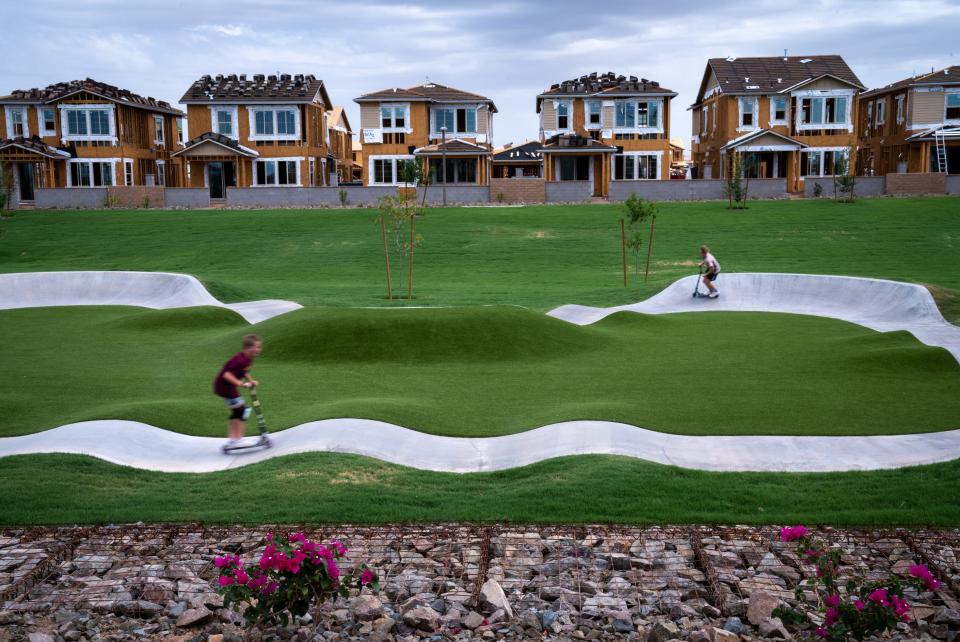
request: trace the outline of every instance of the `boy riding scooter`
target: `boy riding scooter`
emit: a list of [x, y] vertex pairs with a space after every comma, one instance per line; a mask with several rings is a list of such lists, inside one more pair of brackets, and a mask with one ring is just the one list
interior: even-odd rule
[[224, 452], [261, 445], [269, 446], [269, 441], [266, 437], [262, 428], [260, 441], [247, 445], [241, 444], [245, 433], [245, 421], [249, 415], [250, 411], [239, 391], [240, 386], [252, 391], [259, 383], [248, 376], [254, 360], [262, 350], [262, 341], [258, 336], [253, 334], [243, 337], [242, 350], [229, 359], [219, 371], [213, 383], [213, 392], [222, 398], [230, 410], [229, 421], [229, 440], [223, 447]]
[[700, 248], [700, 253], [702, 260], [699, 266], [705, 268], [706, 273], [702, 277], [702, 281], [709, 291], [707, 298], [717, 298], [719, 295], [715, 282], [720, 272], [720, 265], [707, 246], [703, 245]]

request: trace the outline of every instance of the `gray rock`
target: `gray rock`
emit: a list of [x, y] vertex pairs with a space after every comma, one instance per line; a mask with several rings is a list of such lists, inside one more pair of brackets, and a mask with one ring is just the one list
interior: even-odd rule
[[213, 616], [213, 612], [208, 609], [204, 606], [187, 610], [178, 617], [176, 624], [179, 627], [189, 627], [203, 624], [210, 620]]
[[657, 622], [651, 629], [646, 642], [665, 642], [680, 637], [680, 630], [678, 626], [672, 622], [668, 621]]
[[933, 622], [939, 624], [946, 624], [955, 627], [960, 627], [960, 613], [956, 610], [948, 608], [943, 608], [933, 617]]
[[383, 608], [381, 600], [373, 595], [360, 595], [351, 602], [350, 609], [355, 619], [363, 622], [376, 620], [382, 616]]
[[714, 633], [713, 642], [739, 642], [739, 636], [735, 633], [721, 629], [714, 629]]
[[431, 632], [435, 631], [438, 627], [441, 615], [429, 606], [425, 605], [420, 605], [407, 610], [403, 614], [403, 622], [409, 626], [421, 630]]
[[759, 628], [761, 635], [764, 639], [773, 639], [777, 638], [784, 639], [789, 639], [790, 635], [780, 618], [765, 618], [759, 623]]
[[618, 618], [614, 620], [612, 625], [615, 632], [622, 633], [630, 633], [636, 630], [632, 620]]
[[27, 637], [28, 642], [55, 642], [55, 638], [51, 635], [47, 633], [39, 632], [29, 633]]
[[551, 610], [546, 610], [541, 612], [540, 617], [541, 623], [544, 628], [550, 628], [557, 620], [559, 613], [555, 611]]
[[740, 634], [743, 629], [743, 625], [741, 619], [738, 617], [729, 617], [724, 624], [722, 628], [726, 631], [731, 632], [735, 634]]
[[482, 609], [491, 613], [499, 609], [504, 611], [508, 619], [513, 619], [513, 611], [500, 584], [495, 579], [489, 579], [482, 585], [479, 597], [479, 602]]
[[750, 623], [757, 627], [765, 619], [771, 617], [773, 610], [779, 605], [779, 597], [766, 592], [758, 590], [754, 590], [750, 595], [747, 612], [747, 618]]
[[462, 624], [465, 629], [473, 630], [481, 626], [482, 626], [484, 619], [482, 615], [474, 611], [472, 611], [462, 618]]

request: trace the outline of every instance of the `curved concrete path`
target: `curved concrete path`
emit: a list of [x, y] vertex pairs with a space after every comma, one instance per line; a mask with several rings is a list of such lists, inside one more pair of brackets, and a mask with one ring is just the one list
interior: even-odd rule
[[662, 464], [712, 471], [734, 471], [819, 472], [887, 469], [949, 461], [960, 457], [960, 430], [937, 433], [871, 437], [687, 436], [667, 434], [618, 423], [599, 421], [576, 421], [554, 424], [522, 433], [492, 438], [458, 438], [435, 436], [374, 420], [334, 419], [308, 423], [272, 434], [273, 449], [224, 456], [220, 451], [224, 439], [189, 436], [130, 421], [106, 420], [77, 423], [34, 434], [0, 439], [0, 457], [23, 454], [66, 453], [89, 455], [114, 463], [154, 471], [204, 473], [242, 466], [279, 456], [315, 451], [357, 454], [423, 470], [462, 473], [500, 470], [518, 467], [561, 456], [594, 454], [630, 456]]
[[252, 324], [301, 308], [300, 304], [291, 301], [269, 300], [225, 304], [214, 298], [195, 277], [182, 274], [155, 272], [112, 271], [72, 271], [68, 272], [0, 273], [0, 309], [11, 309], [56, 306], [109, 305], [135, 306], [157, 309], [164, 309], [200, 306], [217, 306], [235, 311]]
[[[600, 421], [570, 421], [508, 436], [489, 438], [456, 438], [435, 436], [378, 421], [355, 419], [334, 419], [303, 424], [271, 435], [276, 446], [269, 450], [224, 456], [218, 451], [223, 439], [187, 436], [140, 423], [120, 420], [104, 420], [71, 424], [36, 434], [0, 439], [0, 456], [51, 452], [89, 455], [123, 465], [165, 472], [207, 472], [240, 466], [283, 455], [315, 451], [354, 453], [428, 471], [475, 472], [513, 468], [560, 456], [591, 454], [623, 455], [686, 468], [716, 471], [770, 471], [813, 472], [885, 469], [949, 461], [960, 458], [960, 430], [912, 435], [848, 437], [712, 436], [683, 436], [652, 431], [624, 424]], [[929, 292], [920, 286], [876, 279], [786, 274], [730, 274], [720, 277], [721, 299], [692, 299], [695, 276], [679, 280], [647, 301], [614, 309], [569, 305], [552, 310], [549, 315], [580, 325], [592, 323], [612, 313], [625, 310], [652, 314], [719, 310], [781, 312], [829, 317], [856, 323], [879, 331], [908, 330], [928, 345], [945, 347], [960, 361], [960, 329], [943, 320]], [[160, 291], [150, 298], [141, 293], [136, 304], [114, 292], [106, 303], [169, 307], [219, 304], [193, 279], [202, 294], [178, 281], [170, 284], [171, 293]], [[21, 296], [19, 302], [56, 306], [42, 293], [33, 298]], [[0, 289], [0, 301], [7, 303], [4, 290]]]
[[551, 316], [580, 325], [591, 324], [615, 312], [628, 311], [649, 314], [713, 311], [751, 311], [789, 313], [833, 318], [861, 325], [881, 332], [907, 330], [925, 344], [945, 348], [960, 362], [960, 329], [943, 319], [930, 292], [922, 286], [894, 281], [853, 277], [767, 273], [732, 273], [721, 275], [718, 281], [719, 299], [692, 298], [697, 276], [680, 279], [649, 299], [635, 304], [606, 308], [571, 305], [561, 306], [547, 313]]

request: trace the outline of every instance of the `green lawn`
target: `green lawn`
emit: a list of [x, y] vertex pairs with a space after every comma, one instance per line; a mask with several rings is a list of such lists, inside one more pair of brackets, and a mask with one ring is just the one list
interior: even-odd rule
[[[756, 201], [747, 211], [733, 212], [718, 202], [662, 204], [657, 222], [653, 269], [648, 285], [637, 279], [625, 290], [620, 273], [618, 206], [602, 205], [431, 209], [416, 225], [425, 240], [415, 263], [417, 305], [511, 304], [543, 311], [566, 303], [613, 305], [643, 300], [680, 276], [691, 274], [700, 243], [709, 244], [726, 271], [780, 271], [879, 277], [931, 284], [946, 288], [945, 297], [960, 289], [960, 198], [870, 199], [847, 205], [823, 201]], [[381, 240], [372, 209], [258, 211], [121, 211], [19, 212], [0, 223], [0, 272], [93, 269], [172, 271], [197, 275], [218, 296], [230, 301], [286, 297], [310, 306], [373, 306], [386, 304]], [[947, 313], [960, 320], [960, 301], [954, 298]]]
[[[326, 417], [372, 417], [444, 435], [498, 435], [566, 419], [607, 419], [684, 434], [885, 434], [958, 428], [960, 367], [945, 351], [924, 346], [906, 333], [882, 334], [834, 320], [784, 315], [733, 313], [654, 316], [620, 314], [583, 329], [543, 316], [542, 312], [567, 302], [608, 306], [643, 300], [694, 269], [699, 244], [709, 243], [727, 271], [780, 271], [879, 277], [927, 284], [949, 320], [960, 323], [960, 199], [868, 199], [849, 206], [823, 201], [755, 202], [747, 212], [729, 212], [722, 203], [662, 204], [650, 282], [622, 287], [616, 206], [432, 209], [416, 224], [426, 243], [416, 253], [416, 304], [452, 308], [371, 310], [364, 307], [405, 307], [405, 301], [385, 301], [381, 242], [372, 210], [18, 212], [0, 222], [0, 272], [101, 269], [174, 271], [195, 274], [225, 302], [277, 297], [298, 300], [308, 308], [256, 325], [267, 348], [256, 367], [269, 424], [275, 429]], [[170, 475], [126, 469], [79, 456], [40, 455], [6, 458], [0, 466], [0, 524], [120, 521], [307, 522], [441, 521], [827, 523], [838, 525], [959, 525], [960, 462], [888, 472], [828, 474], [725, 474], [690, 471], [617, 457], [563, 458], [497, 474], [455, 475], [421, 472], [353, 456], [310, 453], [216, 474]], [[251, 327], [229, 311], [207, 308], [167, 311], [98, 307], [0, 311], [1, 436], [32, 432], [72, 421], [110, 417], [133, 419], [192, 434], [223, 435], [225, 413], [209, 391], [211, 377]]]
[[432, 521], [481, 521], [603, 523], [829, 524], [836, 526], [885, 526], [960, 525], [960, 508], [955, 493], [960, 484], [960, 462], [890, 471], [831, 474], [745, 474], [697, 472], [619, 457], [586, 456], [557, 459], [509, 471], [463, 475], [421, 472], [350, 455], [304, 453], [224, 472], [201, 474], [163, 474], [130, 469], [79, 456], [41, 455], [5, 458], [0, 479], [0, 496], [7, 499], [0, 514], [0, 525], [55, 523], [183, 522], [201, 520], [208, 523], [366, 523]]
[[[274, 429], [323, 418], [359, 417], [383, 420], [426, 432], [454, 436], [491, 436], [517, 432], [564, 420], [603, 419], [682, 434], [889, 434], [954, 429], [960, 416], [960, 365], [946, 350], [925, 346], [907, 332], [881, 333], [836, 320], [783, 314], [727, 313], [649, 315], [621, 312], [590, 326], [580, 327], [519, 307], [487, 306], [428, 309], [305, 309], [257, 325], [266, 347], [255, 367], [268, 420]], [[180, 432], [222, 437], [226, 411], [210, 389], [213, 376], [251, 328], [234, 312], [213, 307], [161, 311], [117, 307], [14, 309], [0, 314], [6, 374], [0, 404], [0, 435], [25, 434], [80, 420], [111, 418], [137, 420]]]

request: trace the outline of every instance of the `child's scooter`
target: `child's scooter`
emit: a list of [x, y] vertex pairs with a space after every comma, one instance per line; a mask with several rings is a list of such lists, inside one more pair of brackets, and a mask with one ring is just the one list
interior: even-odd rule
[[259, 434], [259, 438], [255, 441], [229, 446], [225, 444], [222, 448], [224, 454], [261, 447], [266, 448], [272, 447], [272, 443], [268, 436], [268, 429], [262, 411], [261, 405], [257, 395], [255, 386], [252, 386], [248, 389], [251, 400], [251, 406], [256, 417]]
[[692, 295], [693, 298], [709, 298], [710, 291], [705, 292], [701, 292], [699, 289], [702, 279], [704, 272], [702, 267], [698, 270], [698, 275], [696, 281], [695, 289]]

